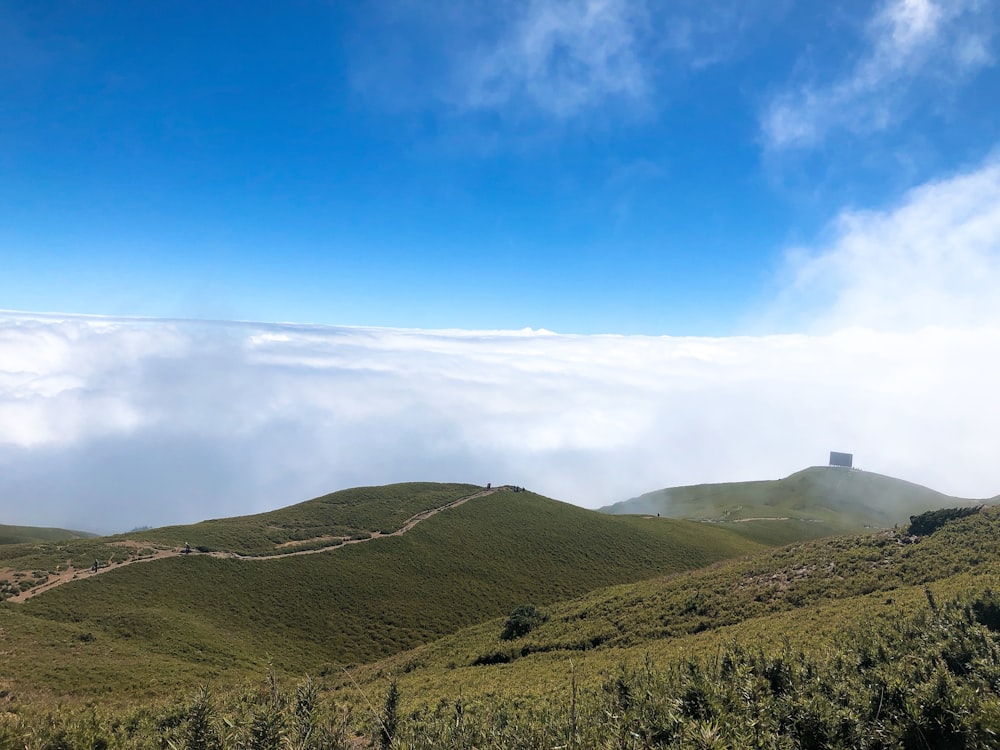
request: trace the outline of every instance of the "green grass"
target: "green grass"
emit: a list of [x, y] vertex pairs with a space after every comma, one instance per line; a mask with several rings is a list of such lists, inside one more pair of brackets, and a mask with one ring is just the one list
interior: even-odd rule
[[980, 504], [974, 501], [951, 497], [919, 485], [870, 472], [832, 467], [811, 467], [779, 480], [697, 485], [663, 489], [602, 508], [603, 512], [618, 514], [659, 514], [670, 517], [712, 521], [749, 538], [767, 544], [781, 544], [862, 530], [866, 528], [890, 528], [896, 525], [907, 525], [910, 515], [948, 506]]
[[96, 559], [103, 566], [112, 566], [143, 556], [156, 549], [181, 549], [186, 542], [196, 549], [231, 552], [244, 555], [263, 556], [336, 546], [343, 539], [367, 538], [375, 531], [393, 532], [413, 516], [473, 494], [482, 488], [465, 484], [405, 483], [379, 487], [363, 487], [337, 492], [274, 511], [255, 515], [205, 521], [196, 524], [149, 529], [106, 537], [62, 538], [57, 534], [36, 534], [39, 538], [0, 546], [0, 601], [24, 589], [43, 584], [52, 575], [67, 568], [88, 569]]
[[58, 542], [73, 539], [91, 538], [97, 535], [86, 532], [55, 528], [39, 527], [16, 526], [0, 524], [0, 545], [48, 542]]
[[[193, 686], [164, 701], [118, 706], [99, 699], [83, 704], [8, 699], [0, 718], [0, 747], [71, 747], [300, 748], [304, 750], [339, 750], [375, 746], [384, 727], [392, 728], [391, 746], [410, 749], [605, 748], [821, 748], [994, 748], [1000, 727], [1000, 597], [981, 582], [964, 581], [957, 597], [919, 591], [920, 602], [880, 603], [849, 608], [853, 619], [828, 626], [842, 600], [805, 611], [752, 621], [767, 626], [754, 635], [729, 629], [731, 638], [706, 650], [706, 634], [673, 641], [674, 653], [667, 657], [647, 650], [638, 662], [623, 655], [596, 674], [593, 659], [533, 658], [555, 690], [542, 696], [533, 690], [521, 665], [493, 673], [487, 687], [470, 688], [468, 675], [457, 667], [442, 698], [419, 682], [420, 668], [375, 683], [352, 687], [350, 698], [323, 679], [290, 683], [263, 672], [243, 688], [218, 692]], [[814, 623], [826, 624], [825, 645], [815, 647]], [[800, 626], [788, 637], [773, 637], [789, 624]], [[803, 646], [798, 636], [808, 632], [814, 644]]]
[[247, 516], [209, 520], [190, 525], [165, 527], [122, 536], [127, 538], [167, 545], [178, 546], [188, 543], [195, 547], [252, 555], [271, 554], [318, 546], [308, 540], [336, 537], [364, 536], [376, 531], [389, 532], [398, 530], [409, 517], [481, 491], [481, 487], [465, 484], [403, 483], [378, 487], [363, 487], [340, 491], [270, 512]]
[[[183, 746], [200, 716], [227, 747], [249, 747], [250, 737], [271, 727], [275, 743], [310, 748], [302, 732], [304, 686], [291, 687], [290, 674], [315, 675], [319, 708], [306, 714], [325, 747], [348, 748], [354, 731], [374, 738], [379, 728], [367, 700], [379, 711], [392, 681], [401, 694], [396, 746], [414, 748], [874, 747], [996, 747], [1000, 710], [1000, 509], [950, 520], [921, 538], [896, 531], [815, 540], [713, 563], [724, 544], [751, 545], [709, 523], [603, 516], [525, 493], [499, 493], [435, 516], [406, 535], [319, 555], [255, 563], [195, 556], [131, 567], [47, 593], [22, 607], [0, 604], [0, 701], [0, 744], [91, 746], [100, 738], [110, 747]], [[350, 670], [358, 686], [339, 669], [336, 632], [375, 651], [393, 650], [419, 627], [426, 644]], [[432, 641], [440, 622], [475, 609], [500, 611], [492, 618]], [[531, 603], [541, 612], [525, 635], [503, 638], [510, 610]], [[671, 573], [573, 595], [573, 591], [653, 564]], [[208, 708], [195, 688], [207, 679], [220, 691]], [[229, 692], [237, 681], [253, 677], [258, 687]], [[274, 664], [277, 683], [268, 682], [266, 662]], [[69, 702], [55, 711], [54, 695]]]
[[648, 654], [663, 662], [694, 654], [709, 656], [734, 639], [774, 648], [785, 638], [798, 647], [827, 651], [840, 634], [926, 605], [924, 588], [931, 585], [942, 598], [980, 586], [1000, 587], [1000, 511], [990, 510], [950, 523], [933, 534], [913, 541], [901, 532], [835, 538], [799, 544], [681, 574], [597, 590], [576, 599], [541, 608], [548, 618], [520, 640], [502, 640], [503, 617], [482, 624], [364, 669], [362, 681], [382, 690], [387, 674], [398, 674], [404, 694], [418, 695], [430, 705], [454, 693], [457, 687], [468, 697], [502, 694], [539, 698], [563, 692], [571, 660], [585, 683], [595, 684], [620, 663], [640, 664]]
[[[527, 493], [499, 492], [433, 516], [404, 535], [380, 539], [319, 554], [273, 560], [245, 561], [194, 555], [130, 566], [53, 589], [21, 605], [0, 604], [0, 626], [16, 636], [34, 623], [63, 626], [65, 635], [56, 648], [81, 678], [77, 684], [141, 691], [151, 668], [144, 659], [153, 659], [158, 677], [165, 674], [175, 681], [225, 675], [234, 680], [262, 667], [269, 657], [282, 673], [337, 672], [340, 665], [364, 663], [435, 640], [458, 629], [503, 614], [524, 601], [545, 605], [611, 584], [701, 567], [717, 560], [758, 550], [760, 546], [711, 525], [675, 520], [608, 516]], [[15, 683], [62, 691], [67, 681], [39, 668], [27, 651], [17, 651], [7, 663]]]
[[102, 567], [113, 567], [126, 561], [147, 555], [152, 550], [141, 547], [125, 547], [114, 544], [106, 537], [30, 543], [9, 544], [0, 546], [0, 601], [46, 583], [50, 577], [72, 568], [76, 570], [89, 569], [96, 559]]

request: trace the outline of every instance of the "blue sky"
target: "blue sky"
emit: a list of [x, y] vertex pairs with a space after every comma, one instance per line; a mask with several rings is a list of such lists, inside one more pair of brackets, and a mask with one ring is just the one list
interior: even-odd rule
[[[0, 84], [4, 133], [0, 142], [0, 307], [21, 310], [431, 328], [544, 328], [562, 332], [724, 335], [754, 330], [780, 279], [789, 248], [821, 242], [841, 211], [892, 207], [910, 188], [978, 166], [993, 152], [998, 135], [997, 9], [991, 3], [906, 0], [876, 3], [712, 2], [647, 3], [640, 0], [537, 0], [437, 3], [409, 0], [357, 3], [67, 3], [7, 2], [0, 11]], [[792, 330], [795, 320], [771, 320], [775, 329]]]
[[187, 3], [33, 2], [0, 4], [0, 521], [110, 531], [272, 509], [344, 487], [414, 480], [513, 483], [592, 508], [667, 486], [780, 477], [825, 460], [830, 449], [855, 453], [856, 465], [971, 498], [998, 495], [996, 374], [1000, 366], [1000, 6], [987, 0], [878, 0], [870, 2], [575, 0]]

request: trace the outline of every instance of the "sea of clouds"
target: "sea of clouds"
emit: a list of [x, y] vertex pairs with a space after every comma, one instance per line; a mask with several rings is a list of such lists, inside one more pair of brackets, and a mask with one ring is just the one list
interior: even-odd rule
[[0, 313], [0, 521], [72, 527], [105, 532], [264, 511], [345, 487], [416, 480], [517, 484], [567, 502], [596, 507], [664, 486], [778, 477], [825, 461], [830, 450], [853, 452], [860, 467], [929, 485], [949, 494], [983, 498], [1000, 493], [998, 454], [1000, 339], [1000, 163], [990, 159], [978, 168], [914, 190], [895, 206], [876, 212], [844, 212], [832, 225], [828, 245], [790, 250], [772, 304], [756, 321], [765, 332], [737, 337], [565, 335], [542, 331], [439, 331], [200, 321], [129, 319], [14, 312]]

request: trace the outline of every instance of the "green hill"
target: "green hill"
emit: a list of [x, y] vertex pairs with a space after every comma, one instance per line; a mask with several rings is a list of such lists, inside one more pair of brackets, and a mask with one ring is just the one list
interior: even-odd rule
[[[989, 508], [972, 514], [937, 513], [922, 536], [894, 530], [806, 542], [684, 572], [595, 590], [561, 602], [533, 599], [541, 614], [527, 634], [505, 639], [505, 615], [479, 623], [412, 650], [344, 672], [324, 669], [317, 656], [307, 670], [318, 679], [293, 688], [250, 658], [243, 665], [257, 671], [256, 684], [235, 692], [197, 693], [193, 685], [178, 699], [162, 704], [60, 706], [24, 693], [23, 680], [67, 672], [66, 685], [119, 678], [118, 688], [131, 689], [136, 677], [120, 673], [120, 659], [146, 654], [153, 667], [134, 664], [161, 694], [167, 683], [152, 674], [167, 662], [140, 637], [114, 639], [105, 631], [78, 636], [83, 621], [45, 616], [29, 607], [2, 606], [4, 669], [8, 721], [0, 721], [0, 746], [191, 746], [192, 737], [220, 736], [224, 747], [277, 746], [349, 748], [374, 746], [383, 727], [391, 727], [395, 747], [444, 749], [525, 747], [704, 748], [753, 747], [991, 748], [1000, 730], [1000, 510]], [[437, 529], [435, 539], [481, 523], [481, 516], [457, 519], [477, 506], [469, 503], [422, 525], [428, 531], [450, 517], [458, 526]], [[512, 519], [551, 514], [559, 504], [526, 496], [514, 498]], [[719, 532], [714, 526], [661, 521], [674, 530]], [[35, 672], [23, 672], [19, 651], [36, 648]], [[509, 497], [497, 493], [478, 506], [485, 513]], [[661, 522], [631, 517], [632, 529], [661, 527]], [[73, 638], [72, 652], [56, 655], [63, 641]], [[271, 655], [277, 657], [285, 643], [275, 638]], [[54, 591], [28, 604], [51, 601]], [[241, 564], [270, 567], [280, 561]], [[102, 655], [88, 666], [87, 653]], [[205, 663], [200, 678], [212, 675]]]
[[196, 524], [147, 529], [105, 537], [34, 539], [0, 547], [0, 600], [47, 587], [69, 571], [86, 572], [96, 560], [103, 569], [152, 558], [169, 550], [176, 552], [188, 545], [199, 551], [212, 551], [247, 556], [270, 556], [330, 548], [350, 541], [398, 531], [408, 519], [474, 495], [483, 488], [465, 484], [404, 483], [380, 487], [361, 487], [337, 492], [273, 511], [253, 515], [204, 521]]
[[916, 484], [874, 473], [836, 467], [812, 467], [778, 480], [695, 485], [658, 490], [602, 508], [602, 512], [614, 514], [658, 514], [668, 517], [711, 521], [762, 543], [775, 544], [857, 531], [866, 528], [886, 528], [907, 523], [909, 516], [935, 508], [962, 505], [977, 505], [983, 502], [952, 497]]
[[[521, 638], [503, 640], [504, 618], [484, 622], [422, 647], [357, 670], [356, 677], [367, 694], [383, 694], [390, 678], [397, 680], [407, 711], [429, 718], [436, 706], [462, 698], [471, 716], [488, 706], [491, 717], [507, 712], [508, 721], [554, 709], [567, 719], [570, 678], [592, 703], [604, 700], [616, 677], [700, 660], [718, 665], [721, 653], [735, 649], [769, 656], [791, 653], [826, 659], [860, 634], [882, 634], [899, 627], [906, 618], [926, 615], [929, 596], [932, 608], [956, 596], [984, 596], [996, 610], [996, 620], [989, 621], [997, 634], [990, 646], [996, 676], [1000, 674], [1000, 604], [991, 592], [1000, 590], [1000, 510], [988, 510], [948, 523], [927, 537], [913, 537], [903, 530], [811, 541], [677, 575], [596, 590], [581, 597], [539, 608], [546, 619]], [[335, 692], [337, 699], [349, 703], [358, 690], [345, 679]]]
[[[93, 693], [162, 695], [187, 682], [214, 678], [231, 681], [261, 670], [269, 660], [280, 673], [337, 672], [340, 664], [365, 662], [396, 653], [505, 612], [525, 601], [547, 604], [611, 584], [697, 568], [759, 549], [758, 545], [721, 528], [687, 521], [608, 516], [524, 492], [499, 491], [436, 514], [399, 536], [387, 536], [314, 554], [268, 559], [230, 559], [198, 553], [126, 566], [54, 588], [24, 603], [0, 605], [0, 627], [4, 632], [5, 671], [16, 686], [65, 694]], [[141, 533], [147, 540], [197, 539], [197, 526]], [[286, 510], [301, 520], [320, 506], [316, 501]], [[220, 520], [211, 526], [218, 540], [230, 533]], [[437, 485], [446, 498], [454, 494], [449, 486]]]
[[97, 535], [86, 532], [54, 528], [18, 526], [0, 524], [0, 545], [19, 544], [30, 544], [46, 542], [57, 542], [66, 540], [91, 538]]
[[415, 482], [373, 487], [361, 487], [340, 491], [273, 511], [254, 515], [210, 520], [191, 525], [165, 527], [122, 536], [147, 542], [177, 546], [187, 543], [208, 550], [222, 550], [247, 555], [268, 555], [329, 545], [337, 539], [362, 538], [377, 532], [389, 533], [400, 528], [406, 520], [419, 513], [433, 509], [476, 493], [483, 488], [474, 485]]

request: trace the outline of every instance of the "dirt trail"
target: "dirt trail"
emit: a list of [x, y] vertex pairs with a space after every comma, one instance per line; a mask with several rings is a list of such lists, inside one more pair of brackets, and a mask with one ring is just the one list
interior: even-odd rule
[[[443, 511], [457, 507], [471, 500], [509, 488], [504, 486], [485, 489], [438, 507], [423, 511], [407, 519], [400, 528], [390, 533], [372, 532], [370, 537], [358, 539], [342, 537], [321, 537], [334, 543], [327, 546], [312, 549], [267, 555], [250, 556], [232, 552], [219, 551], [204, 553], [193, 552], [185, 553], [183, 549], [156, 549], [152, 553], [120, 562], [113, 565], [99, 567], [96, 572], [91, 568], [69, 568], [54, 575], [50, 574], [46, 582], [5, 600], [20, 603], [51, 589], [75, 580], [93, 577], [125, 566], [189, 554], [219, 558], [261, 562], [297, 556], [329, 552], [350, 545], [370, 542], [380, 538], [399, 536], [409, 531], [419, 523]], [[122, 546], [142, 548], [153, 548], [149, 543], [125, 541], [117, 543]], [[295, 544], [304, 544], [314, 540], [304, 540]]]

